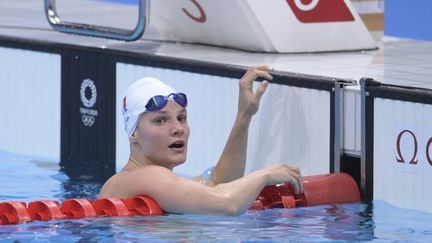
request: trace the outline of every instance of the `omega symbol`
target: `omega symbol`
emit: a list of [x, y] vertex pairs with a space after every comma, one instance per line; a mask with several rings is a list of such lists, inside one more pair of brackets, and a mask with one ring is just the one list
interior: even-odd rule
[[[409, 130], [403, 130], [398, 134], [396, 142], [396, 146], [397, 152], [396, 161], [399, 163], [406, 163], [408, 157], [406, 157], [405, 158], [401, 148], [402, 147], [402, 143], [401, 141], [403, 137], [408, 136], [412, 138], [412, 140], [414, 147], [413, 149], [411, 158], [409, 160], [409, 164], [417, 165], [418, 163], [417, 155], [418, 151], [418, 145], [417, 138], [414, 132], [413, 132]], [[425, 152], [426, 158], [429, 164], [432, 166], [432, 159], [430, 154], [430, 150], [432, 143], [432, 137], [428, 139], [428, 140], [425, 147]], [[406, 156], [408, 155], [406, 154], [404, 155]]]

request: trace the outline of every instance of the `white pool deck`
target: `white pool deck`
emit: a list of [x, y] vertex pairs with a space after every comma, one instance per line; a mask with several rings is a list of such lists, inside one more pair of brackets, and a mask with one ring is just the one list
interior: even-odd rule
[[[45, 42], [85, 46], [110, 49], [188, 59], [213, 63], [219, 63], [245, 66], [249, 66], [263, 63], [270, 65], [276, 70], [358, 80], [363, 77], [371, 77], [383, 83], [424, 88], [432, 88], [432, 81], [429, 77], [432, 73], [432, 42], [395, 38], [387, 36], [382, 36], [382, 33], [373, 33], [378, 49], [365, 51], [305, 54], [276, 54], [254, 53], [238, 50], [215, 47], [203, 45], [174, 43], [146, 40], [149, 36], [153, 38], [154, 30], [150, 29], [141, 40], [133, 42], [126, 42], [71, 35], [57, 32], [52, 29], [45, 18], [43, 1], [20, 0], [22, 1], [0, 1], [0, 35]], [[100, 21], [110, 26], [123, 27], [133, 26], [136, 20], [136, 7], [131, 5], [122, 5], [80, 0], [78, 1], [57, 1], [58, 10], [66, 20], [80, 20], [86, 23], [96, 23]], [[106, 17], [106, 11], [110, 11], [110, 16], [121, 16], [121, 18]]]

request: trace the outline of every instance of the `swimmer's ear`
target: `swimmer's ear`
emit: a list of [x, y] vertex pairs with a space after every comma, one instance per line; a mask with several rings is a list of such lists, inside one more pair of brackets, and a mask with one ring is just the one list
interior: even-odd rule
[[136, 134], [136, 130], [134, 131], [133, 132], [129, 138], [129, 141], [132, 143], [138, 143], [137, 137]]

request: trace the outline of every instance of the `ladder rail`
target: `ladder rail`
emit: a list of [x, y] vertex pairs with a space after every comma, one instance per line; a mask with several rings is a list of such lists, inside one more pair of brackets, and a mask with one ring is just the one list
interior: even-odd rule
[[62, 32], [80, 35], [98, 37], [120, 40], [129, 41], [133, 41], [139, 39], [143, 34], [145, 30], [148, 23], [149, 9], [149, 0], [139, 0], [139, 14], [137, 24], [133, 30], [112, 27], [106, 26], [86, 24], [73, 22], [63, 21], [57, 13], [56, 2], [55, 0], [45, 0], [45, 13], [49, 23], [56, 30]]

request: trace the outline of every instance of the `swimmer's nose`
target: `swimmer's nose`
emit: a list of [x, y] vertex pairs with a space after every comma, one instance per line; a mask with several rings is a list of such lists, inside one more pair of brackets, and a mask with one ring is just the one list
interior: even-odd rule
[[182, 125], [182, 124], [179, 123], [181, 122], [176, 122], [171, 129], [171, 135], [174, 136], [180, 136], [184, 134], [184, 129]]

